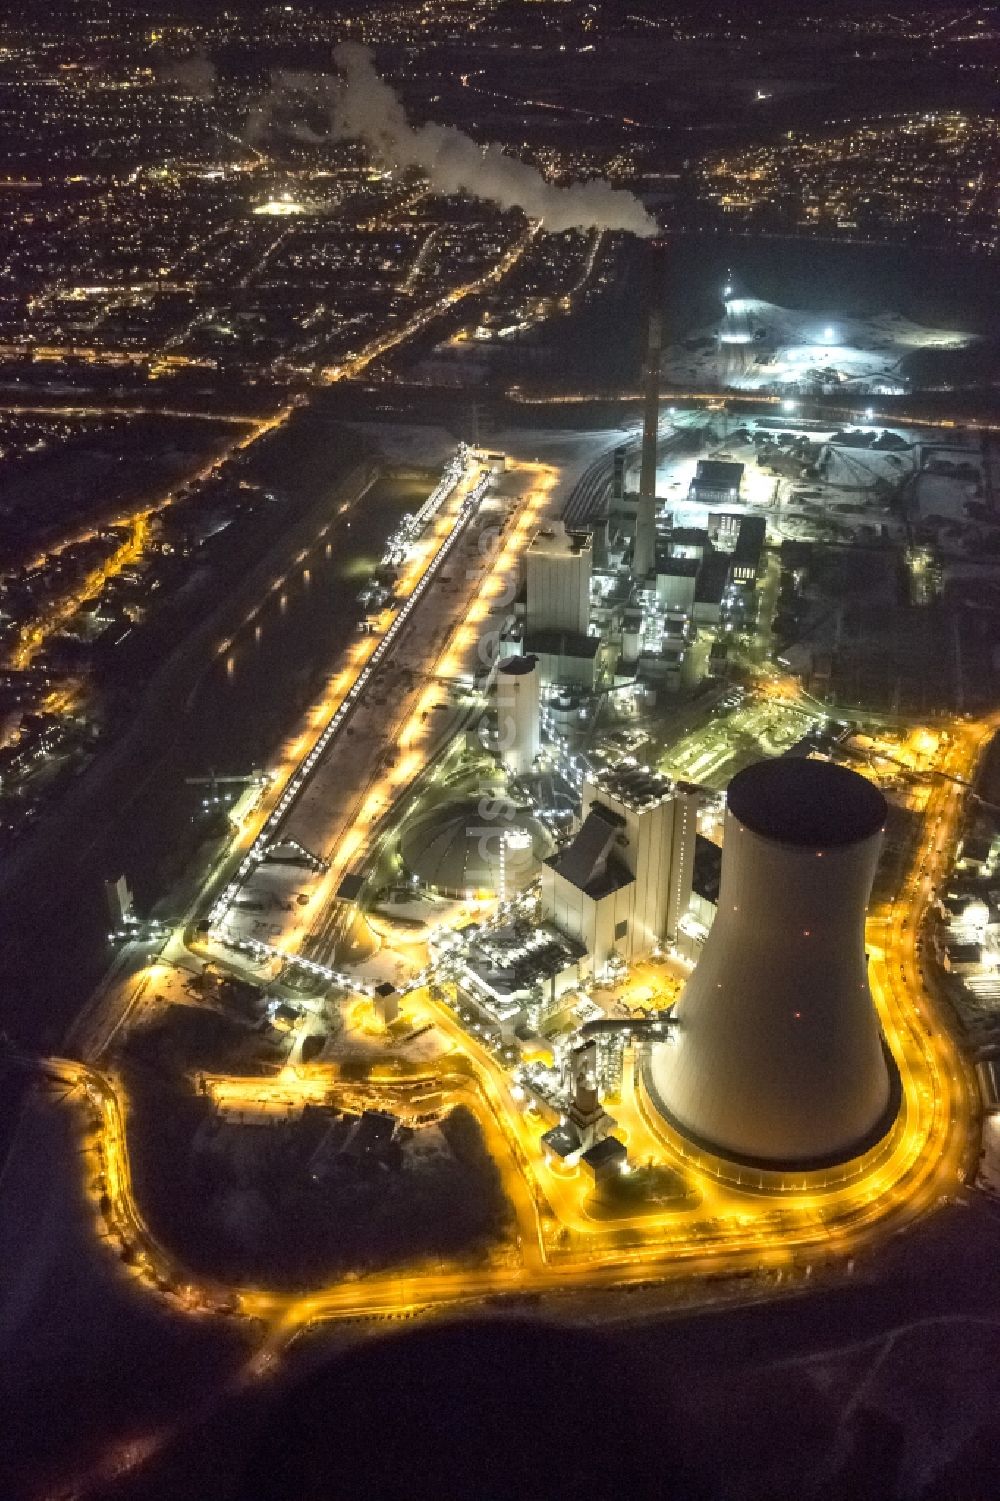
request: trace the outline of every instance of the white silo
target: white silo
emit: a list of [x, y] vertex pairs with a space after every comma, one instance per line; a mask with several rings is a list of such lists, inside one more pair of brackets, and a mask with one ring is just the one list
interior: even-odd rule
[[530, 770], [540, 747], [540, 678], [537, 656], [523, 655], [505, 659], [499, 665], [497, 671], [498, 744], [504, 763], [513, 774], [520, 775]]
[[676, 1025], [670, 1041], [655, 1046], [645, 1075], [652, 1099], [665, 1117], [699, 1146], [734, 1161], [766, 1167], [817, 1168], [851, 1158], [878, 1140], [890, 1126], [895, 1093], [867, 978], [864, 923], [887, 810], [882, 793], [856, 773], [823, 761], [788, 758], [755, 764], [736, 775], [729, 786], [718, 911], [699, 961], [675, 1009]]

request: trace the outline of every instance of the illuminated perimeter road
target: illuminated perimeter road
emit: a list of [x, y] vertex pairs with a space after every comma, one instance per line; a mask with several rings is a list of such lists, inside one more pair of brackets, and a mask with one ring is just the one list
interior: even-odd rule
[[[265, 1353], [313, 1321], [350, 1317], [392, 1317], [507, 1293], [550, 1292], [734, 1272], [803, 1273], [815, 1266], [843, 1266], [850, 1257], [912, 1221], [958, 1189], [975, 1151], [975, 1084], [949, 1029], [943, 1005], [921, 973], [914, 940], [932, 886], [943, 877], [956, 836], [964, 789], [951, 778], [969, 778], [994, 723], [957, 724], [933, 786], [910, 867], [892, 903], [872, 913], [868, 934], [873, 993], [902, 1078], [902, 1104], [896, 1127], [876, 1149], [842, 1170], [761, 1180], [693, 1152], [645, 1108], [634, 1054], [627, 1052], [621, 1097], [611, 1105], [633, 1162], [661, 1168], [661, 1194], [610, 1215], [596, 1202], [582, 1170], [548, 1167], [538, 1144], [545, 1126], [517, 1097], [508, 1074], [425, 988], [412, 991], [403, 1004], [413, 1024], [432, 1020], [451, 1049], [433, 1065], [382, 1064], [365, 1081], [345, 1080], [331, 1067], [288, 1068], [272, 1080], [207, 1077], [204, 1084], [220, 1106], [280, 1107], [326, 1097], [353, 1107], [386, 1105], [406, 1119], [466, 1102], [480, 1120], [516, 1216], [516, 1240], [488, 1266], [435, 1265], [339, 1281], [302, 1296], [258, 1287], [229, 1287], [191, 1276], [149, 1232], [132, 1190], [124, 1123], [127, 1105], [115, 1076], [84, 1064], [55, 1059], [44, 1065], [50, 1074], [81, 1086], [95, 1130], [94, 1220], [120, 1244], [135, 1275], [180, 1306], [260, 1320], [269, 1332]], [[505, 567], [515, 565], [554, 476], [546, 470], [534, 481], [497, 565], [471, 599], [461, 590], [460, 614], [437, 660], [454, 669], [456, 654], [474, 640]], [[427, 754], [415, 741], [420, 715], [414, 711], [399, 734], [408, 776], [415, 775]], [[363, 856], [379, 825], [361, 812], [345, 830], [352, 859]], [[368, 660], [367, 648], [337, 687], [343, 691]]]

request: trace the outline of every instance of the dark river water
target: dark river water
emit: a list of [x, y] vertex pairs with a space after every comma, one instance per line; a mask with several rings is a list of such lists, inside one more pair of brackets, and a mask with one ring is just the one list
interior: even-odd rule
[[[229, 650], [213, 659], [190, 700], [166, 765], [156, 773], [108, 847], [108, 858], [128, 873], [141, 911], [163, 890], [164, 876], [174, 876], [177, 812], [188, 815], [204, 790], [185, 788], [184, 777], [243, 773], [255, 765], [263, 766], [319, 690], [353, 632], [362, 610], [356, 596], [381, 556], [386, 541], [411, 497], [398, 485], [380, 484], [324, 539], [313, 545], [304, 559], [292, 567], [280, 588], [270, 592], [253, 620], [239, 629]], [[426, 491], [420, 488], [414, 498], [423, 499]]]
[[162, 754], [137, 767], [126, 807], [101, 808], [95, 840], [69, 876], [55, 868], [48, 870], [45, 911], [28, 898], [6, 902], [1, 1003], [3, 1022], [17, 1042], [52, 1049], [110, 959], [103, 882], [107, 875], [124, 871], [134, 892], [137, 911], [147, 913], [207, 848], [208, 829], [194, 821], [207, 788], [187, 785], [185, 778], [246, 773], [254, 764], [265, 767], [335, 665], [363, 610], [356, 598], [403, 511], [422, 502], [428, 486], [381, 481], [367, 496], [291, 569], [281, 587], [268, 594], [254, 618], [237, 632], [228, 652], [206, 660], [205, 669], [180, 718], [169, 726]]

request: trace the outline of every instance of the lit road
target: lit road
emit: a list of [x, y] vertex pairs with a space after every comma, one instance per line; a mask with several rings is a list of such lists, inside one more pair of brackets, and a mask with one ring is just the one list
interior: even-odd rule
[[68, 404], [54, 400], [47, 404], [10, 401], [0, 403], [0, 413], [13, 416], [25, 414], [39, 417], [78, 419], [102, 419], [110, 417], [144, 416], [184, 421], [205, 422], [221, 426], [252, 427], [262, 419], [258, 416], [207, 409], [198, 410], [133, 404], [126, 400], [116, 403], [95, 404], [77, 401]]
[[[176, 485], [160, 499], [131, 512], [122, 513], [109, 519], [105, 525], [128, 527], [128, 538], [82, 585], [63, 593], [48, 606], [46, 612], [24, 630], [18, 643], [10, 652], [10, 664], [20, 670], [28, 667], [49, 638], [61, 628], [86, 597], [101, 590], [105, 583], [141, 557], [148, 537], [150, 519], [158, 511], [172, 504], [183, 488], [204, 483], [220, 471], [222, 467], [238, 453], [285, 423], [296, 409], [293, 403], [270, 416], [258, 419], [227, 448]], [[89, 527], [63, 539], [58, 545], [49, 549], [49, 553], [58, 552], [71, 545], [87, 540], [95, 534], [93, 528]]]
[[[352, 645], [347, 661], [312, 714], [312, 728], [294, 742], [285, 761], [274, 771], [272, 791], [255, 819], [243, 833], [243, 856], [232, 880], [212, 908], [214, 922], [221, 922], [240, 884], [253, 869], [254, 858], [263, 841], [277, 833], [312, 780], [325, 774], [334, 743], [351, 718], [366, 711], [363, 696], [372, 686], [376, 673], [385, 669], [414, 625], [414, 612], [425, 606], [431, 582], [476, 512], [476, 494], [481, 484], [480, 465], [472, 462], [445, 499], [395, 586], [396, 602], [381, 635], [366, 635]], [[364, 835], [386, 796], [415, 769], [409, 755], [386, 776], [384, 792], [367, 779], [359, 826], [353, 833], [342, 825], [327, 830], [318, 842], [324, 850], [336, 842], [336, 858], [309, 906], [315, 916], [332, 898], [340, 875], [360, 848]], [[401, 750], [411, 751], [404, 737], [400, 741]]]
[[[310, 767], [337, 716], [346, 713], [349, 697], [370, 664], [380, 640], [370, 634], [355, 641], [349, 649], [346, 661], [327, 687], [322, 698], [311, 707], [304, 730], [292, 741], [283, 759], [271, 769], [266, 790], [242, 821], [239, 832], [220, 855], [161, 951], [163, 959], [183, 959], [186, 953], [185, 934], [204, 906], [204, 895], [227, 881], [221, 901], [224, 906], [253, 864], [254, 851], [270, 838], [282, 819], [297, 782], [307, 783]], [[151, 963], [137, 973], [141, 952], [129, 944], [70, 1032], [72, 1047], [86, 1059], [97, 1060], [146, 995]], [[401, 605], [411, 599], [446, 542], [454, 539], [456, 521], [472, 476], [466, 476], [466, 482], [442, 508], [427, 536], [420, 543], [396, 587]], [[353, 500], [344, 500], [337, 515], [346, 513], [369, 489], [366, 485]], [[281, 574], [272, 579], [270, 594], [280, 590], [287, 575]], [[232, 642], [223, 639], [217, 646], [219, 656], [229, 649]], [[192, 941], [192, 948], [198, 953], [203, 946]], [[301, 564], [301, 556], [290, 565], [293, 569]]]
[[[933, 416], [909, 412], [902, 408], [887, 412], [873, 411], [865, 422], [888, 426], [907, 425], [948, 430], [964, 429], [970, 432], [988, 434], [1000, 432], [1000, 422], [976, 418], [958, 412], [953, 416]], [[514, 385], [507, 390], [508, 398], [526, 406], [573, 405], [614, 402], [634, 404], [642, 402], [643, 394], [639, 389], [629, 391], [615, 390], [552, 394], [531, 394]], [[756, 391], [742, 392], [721, 389], [690, 391], [668, 387], [662, 393], [663, 398], [676, 402], [690, 402], [718, 409], [730, 401], [739, 401], [741, 410], [758, 405], [781, 408], [785, 398]], [[815, 407], [815, 414], [834, 422], [859, 420], [859, 412], [871, 410], [867, 398], [849, 406], [831, 405], [821, 398], [808, 398], [801, 401], [802, 406]]]
[[[511, 472], [523, 471], [527, 484], [507, 522], [505, 541], [487, 568], [482, 559], [477, 567], [465, 570], [465, 586], [455, 598], [459, 616], [413, 691], [404, 695], [390, 724], [371, 730], [369, 763], [377, 764], [381, 747], [388, 744], [399, 756], [385, 772], [376, 772], [365, 781], [346, 819], [329, 839], [331, 865], [309, 905], [317, 917], [309, 936], [312, 957], [327, 958], [339, 933], [343, 915], [339, 905], [329, 908], [341, 877], [354, 861], [378, 839], [383, 824], [441, 747], [440, 727], [429, 719], [442, 682], [453, 681], [476, 665], [471, 658], [491, 606], [533, 536], [558, 473], [547, 466], [511, 464]], [[453, 525], [446, 520], [438, 524], [443, 537], [453, 536]]]

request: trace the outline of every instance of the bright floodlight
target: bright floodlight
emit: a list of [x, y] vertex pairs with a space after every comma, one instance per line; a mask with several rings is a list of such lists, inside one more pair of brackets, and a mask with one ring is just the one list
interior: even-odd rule
[[257, 216], [288, 217], [302, 214], [306, 211], [304, 205], [292, 199], [288, 193], [277, 199], [272, 199], [254, 207], [253, 212]]
[[795, 412], [797, 403], [793, 400], [785, 398], [787, 399], [782, 400], [781, 407], [785, 413]]
[[827, 326], [824, 330], [824, 340], [828, 343], [833, 342], [835, 337], [835, 329], [831, 326]]
[[732, 296], [733, 292], [733, 288], [731, 284], [727, 284], [724, 288], [724, 297], [728, 299]]
[[872, 407], [867, 407], [864, 414], [866, 422], [872, 422], [874, 418], [874, 411]]

